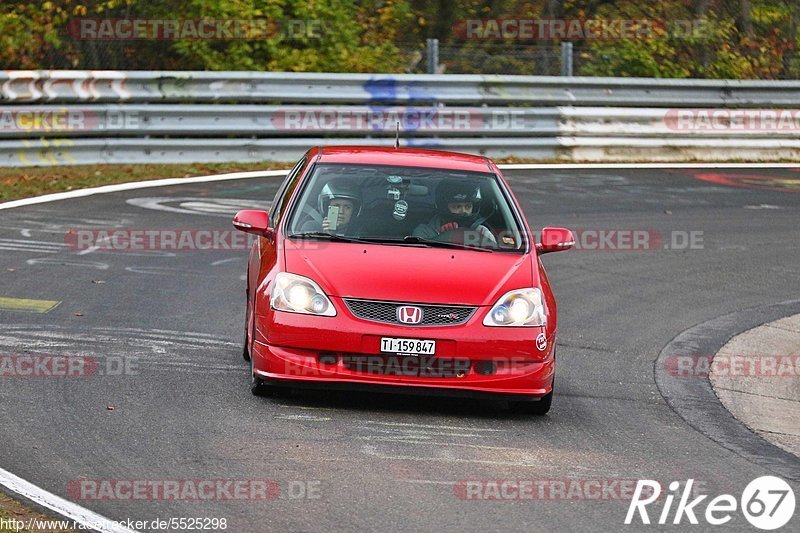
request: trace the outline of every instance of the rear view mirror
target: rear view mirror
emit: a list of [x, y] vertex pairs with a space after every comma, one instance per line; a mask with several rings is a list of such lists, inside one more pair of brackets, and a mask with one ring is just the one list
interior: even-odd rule
[[540, 254], [553, 252], [567, 250], [573, 247], [575, 243], [574, 235], [569, 229], [556, 227], [546, 227], [542, 229], [541, 243], [536, 243], [536, 248]]
[[233, 220], [233, 225], [237, 230], [261, 236], [266, 236], [270, 233], [269, 224], [269, 217], [267, 211], [255, 210], [242, 210], [237, 213]]

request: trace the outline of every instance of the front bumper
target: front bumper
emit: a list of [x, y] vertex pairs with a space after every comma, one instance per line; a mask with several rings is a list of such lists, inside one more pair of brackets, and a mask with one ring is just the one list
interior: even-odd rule
[[[481, 307], [463, 326], [417, 327], [371, 322], [354, 317], [339, 298], [332, 298], [338, 312], [337, 317], [320, 317], [269, 310], [256, 318], [256, 328], [252, 353], [256, 374], [268, 384], [298, 387], [363, 389], [391, 391], [403, 386], [402, 392], [478, 396], [489, 396], [535, 400], [551, 392], [554, 372], [554, 350], [555, 332], [552, 332], [544, 350], [537, 349], [535, 339], [546, 328], [491, 328], [481, 325], [486, 309]], [[380, 355], [380, 337], [393, 337], [436, 340], [436, 355], [420, 357]]]

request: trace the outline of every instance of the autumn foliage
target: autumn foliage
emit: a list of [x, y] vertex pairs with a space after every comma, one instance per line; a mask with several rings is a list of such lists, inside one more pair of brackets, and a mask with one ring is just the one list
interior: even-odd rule
[[[597, 39], [573, 37], [575, 74], [591, 76], [626, 76], [755, 79], [800, 79], [799, 27], [800, 23], [800, 0], [662, 0], [654, 3], [637, 0], [216, 0], [53, 0], [24, 3], [7, 2], [0, 6], [0, 65], [8, 69], [242, 70], [348, 72], [425, 72], [425, 39], [438, 38], [441, 52], [438, 72], [457, 73], [557, 74], [559, 38], [535, 39], [510, 39], [488, 33], [479, 39], [466, 39], [463, 34], [464, 21], [479, 19], [658, 21], [648, 33], [635, 39]], [[84, 20], [268, 21], [271, 31], [251, 39], [161, 38], [85, 38], [74, 30]]]

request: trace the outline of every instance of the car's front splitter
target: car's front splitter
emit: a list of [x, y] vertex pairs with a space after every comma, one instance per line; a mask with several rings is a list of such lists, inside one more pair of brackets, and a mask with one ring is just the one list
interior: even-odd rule
[[[419, 389], [423, 393], [435, 394], [439, 391], [446, 393], [460, 391], [466, 395], [512, 395], [530, 399], [539, 398], [551, 392], [554, 372], [554, 359], [551, 354], [543, 361], [535, 361], [521, 357], [506, 361], [492, 361], [488, 367], [483, 360], [460, 360], [448, 358], [432, 358], [432, 366], [408, 365], [403, 363], [409, 358], [392, 360], [392, 356], [383, 356], [367, 354], [347, 354], [270, 346], [256, 339], [253, 348], [255, 374], [268, 383], [291, 386], [309, 386], [327, 388], [373, 388], [378, 387]], [[376, 365], [365, 367], [372, 371], [363, 371], [363, 367], [353, 367], [352, 358], [360, 358], [368, 363], [372, 360]]]

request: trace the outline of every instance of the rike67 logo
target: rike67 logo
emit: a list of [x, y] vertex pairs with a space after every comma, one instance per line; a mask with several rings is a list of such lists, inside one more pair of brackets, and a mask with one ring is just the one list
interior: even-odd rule
[[[681, 524], [684, 518], [691, 524], [697, 525], [699, 516], [708, 524], [718, 526], [737, 520], [736, 513], [741, 512], [750, 524], [759, 530], [773, 530], [783, 527], [791, 520], [795, 509], [795, 495], [788, 482], [773, 476], [764, 476], [751, 481], [743, 491], [739, 500], [729, 494], [722, 494], [706, 502], [704, 512], [701, 505], [708, 496], [700, 495], [691, 499], [694, 480], [688, 479], [681, 492], [678, 480], [671, 482], [659, 514], [654, 504], [649, 511], [654, 513], [653, 522], [661, 525], [670, 524]], [[662, 496], [662, 484], [653, 480], [638, 480], [624, 523], [631, 524], [638, 518], [642, 524], [651, 524], [651, 518], [647, 509]], [[673, 504], [677, 496], [678, 501], [673, 512]]]

